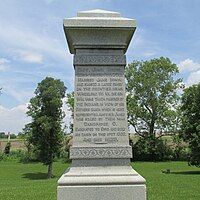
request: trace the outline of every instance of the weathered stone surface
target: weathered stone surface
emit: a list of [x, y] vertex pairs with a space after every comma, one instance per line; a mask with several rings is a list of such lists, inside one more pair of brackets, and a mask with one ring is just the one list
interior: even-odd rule
[[[117, 155], [123, 157], [132, 156], [129, 146], [128, 131], [125, 97], [125, 93], [124, 66], [75, 66], [75, 99], [74, 122], [74, 134], [73, 147], [90, 147], [90, 151], [85, 150], [77, 151], [76, 156], [80, 155], [82, 159], [84, 151], [87, 158], [87, 152], [88, 154], [88, 158], [95, 156], [99, 157], [101, 150], [97, 148], [103, 149], [106, 153], [102, 153], [102, 157], [108, 158], [116, 158]], [[116, 149], [122, 147], [127, 150], [114, 152], [114, 146]], [[107, 150], [104, 149], [112, 146], [113, 151]], [[72, 157], [75, 155], [73, 152]]]
[[113, 185], [97, 185], [91, 186], [85, 185], [83, 186], [59, 186], [58, 189], [58, 199], [61, 200], [112, 200], [142, 200], [146, 199], [146, 189], [145, 185]]
[[103, 10], [93, 10], [89, 11], [84, 11], [78, 12], [77, 17], [65, 19], [64, 22], [64, 26], [67, 27], [107, 27], [105, 28], [112, 27], [124, 27], [128, 28], [131, 27], [136, 27], [136, 21], [133, 19], [126, 18], [122, 18], [120, 13], [107, 11]]
[[89, 166], [85, 167], [81, 167], [75, 166], [77, 167], [72, 168], [60, 178], [59, 182], [58, 193], [58, 199], [61, 200], [80, 200], [78, 199], [87, 200], [146, 200], [146, 187], [144, 183], [145, 181], [143, 177], [142, 177], [134, 170], [129, 166], [103, 166], [93, 167]]
[[70, 53], [76, 54], [77, 49], [89, 49], [87, 48], [94, 49], [119, 49], [117, 50], [123, 49], [124, 53], [125, 53], [131, 39], [136, 28], [136, 21], [133, 19], [123, 18], [119, 13], [101, 10], [94, 10], [88, 11], [78, 12], [78, 16], [73, 18], [69, 18], [64, 20], [64, 29], [69, 47]]
[[77, 17], [64, 20], [64, 28], [70, 51], [74, 56], [75, 82], [75, 99], [73, 137], [73, 145], [70, 150], [70, 157], [72, 160], [72, 165], [63, 175], [58, 182], [58, 200], [63, 200], [67, 199], [74, 200], [110, 200], [114, 199], [133, 200], [146, 200], [146, 192], [145, 179], [142, 177], [129, 166], [130, 159], [132, 156], [132, 149], [129, 144], [126, 103], [125, 85], [124, 68], [126, 64], [126, 60], [125, 53], [135, 30], [136, 26], [135, 20], [121, 17], [120, 13], [101, 10], [93, 10], [91, 11], [83, 11], [78, 13]]

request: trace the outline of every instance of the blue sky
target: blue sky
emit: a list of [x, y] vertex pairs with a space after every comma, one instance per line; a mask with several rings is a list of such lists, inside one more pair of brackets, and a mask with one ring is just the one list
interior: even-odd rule
[[[184, 84], [191, 85], [200, 81], [200, 12], [200, 0], [118, 0], [2, 0], [0, 3], [0, 86], [3, 87], [3, 93], [0, 97], [0, 131], [5, 131], [18, 132], [29, 120], [25, 115], [27, 103], [32, 96], [38, 82], [47, 76], [58, 78], [64, 81], [69, 91], [73, 90], [74, 73], [72, 63], [72, 57], [68, 50], [62, 27], [63, 19], [69, 17], [74, 17], [79, 10], [100, 9], [110, 10], [119, 12], [125, 17], [133, 18], [137, 20], [137, 29], [127, 52], [127, 58], [128, 62], [135, 60], [145, 60], [162, 56], [168, 57], [179, 66], [180, 72], [180, 76], [184, 78]], [[67, 112], [67, 122], [71, 113]]]

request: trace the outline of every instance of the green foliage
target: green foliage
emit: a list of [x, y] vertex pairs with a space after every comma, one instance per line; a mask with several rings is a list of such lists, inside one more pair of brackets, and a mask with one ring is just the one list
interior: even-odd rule
[[8, 136], [4, 133], [6, 132], [0, 132], [0, 139], [6, 139], [7, 137]]
[[6, 156], [5, 155], [1, 150], [0, 152], [0, 161], [4, 160], [6, 158], [4, 157], [8, 157]]
[[9, 154], [9, 155], [4, 154], [6, 153], [0, 152], [0, 161], [11, 161], [13, 160], [24, 163], [33, 162], [38, 162], [38, 161], [37, 157], [35, 153], [28, 154], [28, 152], [24, 150], [20, 149], [16, 149], [18, 150], [11, 150]]
[[17, 136], [18, 139], [24, 139], [25, 138], [25, 134], [23, 130], [22, 132], [19, 132]]
[[144, 137], [140, 137], [138, 141], [133, 145], [133, 160], [140, 161], [163, 161], [170, 160], [172, 157], [172, 150], [162, 139], [158, 138]]
[[[172, 136], [167, 136], [153, 139], [148, 137], [140, 137], [136, 140], [136, 138], [132, 138], [130, 142], [130, 143], [133, 148], [133, 161], [138, 161], [136, 160], [143, 161], [171, 161], [169, 160], [178, 161], [188, 161], [188, 156], [190, 151], [189, 151], [187, 143], [183, 142], [183, 140], [177, 134]], [[134, 145], [133, 141], [136, 141]]]
[[[74, 116], [74, 92], [70, 93], [68, 93], [67, 96], [67, 104], [69, 108], [70, 112], [71, 110], [72, 115], [73, 116], [71, 116], [73, 120]], [[73, 133], [73, 123], [74, 122], [70, 121], [70, 132]]]
[[71, 143], [70, 145], [72, 138], [71, 136], [67, 136], [66, 138], [65, 136], [64, 144], [64, 148], [63, 148], [61, 153], [60, 158], [63, 158], [61, 159], [65, 162], [71, 162], [70, 157], [70, 147]]
[[[8, 135], [4, 132], [0, 132], [0, 139], [7, 139], [8, 137]], [[11, 135], [10, 133], [10, 139], [16, 139], [18, 137], [16, 135], [12, 133]]]
[[172, 146], [173, 153], [172, 158], [173, 156], [173, 160], [180, 161], [186, 161], [188, 160], [189, 152], [188, 147], [185, 143], [184, 145], [183, 139], [180, 136], [176, 134], [176, 135], [173, 136], [173, 148]]
[[200, 167], [200, 82], [198, 85], [194, 85], [184, 90], [184, 93], [182, 97], [182, 105], [181, 109], [182, 111], [182, 123], [180, 136], [187, 142], [189, 143], [189, 147], [191, 152], [190, 155], [189, 160], [189, 164], [198, 167]]
[[10, 139], [16, 139], [18, 137], [14, 134], [10, 134]]
[[64, 114], [62, 110], [62, 100], [65, 96], [66, 88], [63, 82], [57, 79], [54, 79], [50, 77], [46, 77], [42, 82], [38, 84], [37, 88], [35, 91], [35, 96], [30, 101], [27, 114], [32, 118], [32, 122], [25, 127], [25, 131], [28, 137], [28, 141], [34, 146], [38, 153], [39, 159], [43, 164], [48, 165], [48, 178], [51, 178], [52, 174], [52, 164], [56, 156], [60, 153], [63, 144], [63, 140], [62, 119], [64, 118]]
[[174, 77], [178, 72], [178, 67], [174, 64], [167, 58], [161, 57], [157, 59], [153, 59], [149, 61], [135, 61], [127, 66], [125, 71], [125, 75], [127, 80], [127, 102], [128, 120], [129, 124], [133, 126], [136, 132], [137, 133], [142, 136], [147, 135], [154, 137], [157, 129], [161, 133], [171, 132], [170, 133], [177, 131], [178, 121], [178, 115], [175, 109], [179, 98], [176, 91], [179, 86], [181, 80], [179, 79], [175, 80]]
[[18, 157], [16, 158], [19, 159], [19, 162], [26, 163], [34, 162], [38, 162], [39, 161], [38, 158], [37, 154], [34, 152], [33, 151], [29, 152], [25, 151], [21, 151]]
[[9, 155], [10, 154], [11, 144], [12, 143], [8, 142], [7, 143], [5, 147], [4, 152], [5, 155]]
[[32, 129], [32, 123], [28, 123], [30, 124], [26, 124], [25, 127], [24, 127], [22, 132], [19, 137], [22, 138], [23, 138], [25, 147], [26, 147], [27, 151], [27, 156], [32, 153], [36, 152], [37, 150], [37, 146], [33, 146], [32, 143], [33, 143], [32, 140], [33, 139], [32, 134], [33, 136]]

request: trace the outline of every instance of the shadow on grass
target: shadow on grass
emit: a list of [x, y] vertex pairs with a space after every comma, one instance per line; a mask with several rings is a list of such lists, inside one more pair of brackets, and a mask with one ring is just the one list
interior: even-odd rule
[[26, 173], [22, 175], [22, 178], [25, 178], [31, 180], [42, 180], [47, 179], [47, 173], [44, 173], [39, 172], [35, 173]]
[[184, 175], [200, 175], [200, 171], [182, 171], [178, 172], [171, 172], [170, 174]]

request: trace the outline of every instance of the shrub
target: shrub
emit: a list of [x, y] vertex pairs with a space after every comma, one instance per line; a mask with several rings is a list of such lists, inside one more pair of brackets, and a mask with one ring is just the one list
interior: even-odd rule
[[1, 150], [0, 152], [0, 161], [4, 160], [5, 159], [5, 155]]
[[12, 143], [8, 142], [7, 143], [4, 150], [4, 154], [9, 155], [10, 154], [11, 144]]
[[63, 161], [66, 162], [66, 163], [71, 161], [70, 158], [70, 149], [72, 138], [71, 136], [67, 136], [64, 141], [64, 147], [61, 152], [60, 155], [60, 159], [61, 157]]
[[5, 161], [14, 160], [18, 160], [18, 161], [23, 163], [34, 162], [38, 161], [37, 156], [34, 152], [28, 153], [27, 151], [20, 149], [16, 149], [18, 150], [11, 150], [9, 154], [9, 155], [4, 154], [6, 153], [0, 152], [0, 162], [1, 160]]
[[162, 161], [171, 160], [172, 158], [172, 150], [162, 139], [158, 138], [145, 137], [141, 137], [133, 146], [133, 160], [136, 161]]
[[38, 158], [37, 154], [34, 152], [23, 151], [25, 152], [21, 153], [20, 158], [19, 156], [20, 162], [25, 163], [34, 162], [38, 162], [39, 161]]
[[172, 146], [173, 152], [173, 160], [176, 161], [188, 161], [190, 152], [189, 148], [186, 146], [189, 146], [185, 143], [184, 143], [182, 138], [178, 135], [174, 135], [173, 138], [173, 148]]

